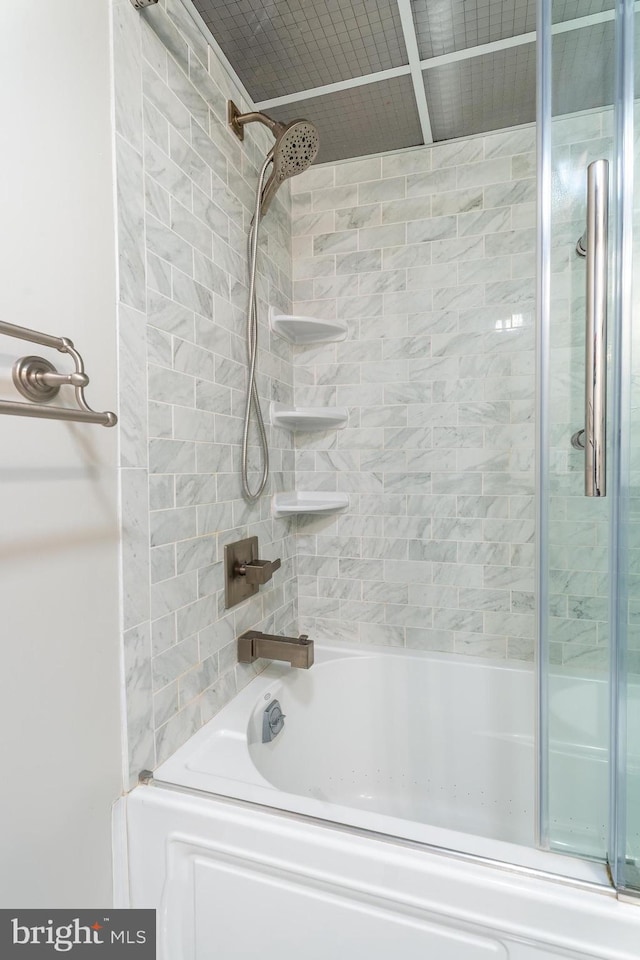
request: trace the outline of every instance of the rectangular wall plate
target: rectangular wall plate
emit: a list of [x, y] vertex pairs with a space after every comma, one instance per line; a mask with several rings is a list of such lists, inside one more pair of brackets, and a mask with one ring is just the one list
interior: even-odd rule
[[225, 545], [224, 552], [225, 594], [225, 608], [230, 608], [256, 594], [260, 585], [248, 583], [246, 577], [236, 574], [238, 566], [258, 559], [258, 537], [254, 536], [237, 542]]

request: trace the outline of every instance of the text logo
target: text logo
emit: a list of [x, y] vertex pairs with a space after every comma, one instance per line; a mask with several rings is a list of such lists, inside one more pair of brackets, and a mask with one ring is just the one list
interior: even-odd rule
[[77, 911], [55, 910], [0, 910], [0, 957], [30, 959], [69, 954], [76, 960], [92, 957], [96, 960], [96, 950], [100, 950], [100, 956], [106, 958], [127, 956], [134, 960], [156, 960], [156, 923], [155, 910], [134, 910]]

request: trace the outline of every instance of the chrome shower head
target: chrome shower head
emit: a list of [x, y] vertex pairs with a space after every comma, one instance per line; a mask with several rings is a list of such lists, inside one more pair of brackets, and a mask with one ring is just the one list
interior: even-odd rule
[[232, 101], [227, 101], [227, 114], [230, 127], [240, 139], [244, 139], [244, 124], [258, 122], [269, 127], [275, 138], [275, 142], [270, 154], [273, 162], [272, 170], [263, 190], [261, 200], [261, 215], [265, 214], [280, 185], [287, 179], [303, 172], [313, 163], [319, 148], [319, 136], [316, 127], [309, 121], [302, 119], [293, 120], [287, 124], [274, 120], [262, 112], [241, 113]]
[[297, 119], [285, 125], [279, 124], [275, 130], [276, 140], [272, 151], [273, 157], [273, 168], [262, 193], [261, 206], [261, 214], [265, 214], [280, 185], [287, 179], [302, 173], [313, 163], [319, 148], [319, 137], [317, 129], [311, 122], [304, 119]]

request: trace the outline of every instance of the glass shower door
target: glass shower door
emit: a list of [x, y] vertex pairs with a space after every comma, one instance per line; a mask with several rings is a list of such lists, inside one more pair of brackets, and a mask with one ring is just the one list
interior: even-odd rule
[[[609, 737], [611, 553], [610, 540], [611, 497], [606, 495], [606, 458], [611, 452], [611, 404], [605, 404], [607, 369], [611, 364], [603, 322], [608, 307], [610, 329], [612, 308], [611, 286], [616, 260], [616, 207], [610, 187], [615, 173], [615, 68], [617, 11], [604, 9], [599, 15], [569, 19], [564, 0], [542, 0], [540, 13], [539, 56], [541, 192], [540, 215], [541, 257], [539, 335], [539, 394], [538, 451], [540, 506], [538, 530], [540, 727], [539, 844], [560, 852], [604, 860], [608, 854], [609, 818]], [[608, 371], [608, 396], [615, 387], [612, 369]]]
[[[640, 30], [633, 0], [603, 2], [601, 13], [568, 23], [563, 20], [565, 3], [545, 0], [540, 5], [539, 51], [541, 106], [539, 129], [541, 151], [539, 385], [539, 563], [539, 837], [542, 847], [608, 861], [619, 896], [640, 897], [640, 320], [634, 276], [640, 268], [640, 205], [633, 196], [640, 169], [640, 152], [637, 135], [640, 57], [635, 50]], [[597, 387], [604, 387], [606, 437], [597, 437]], [[606, 287], [599, 309], [608, 313], [608, 331], [598, 328], [598, 295]], [[572, 48], [576, 70], [565, 71], [567, 48]], [[598, 472], [597, 442], [602, 441], [606, 461]]]

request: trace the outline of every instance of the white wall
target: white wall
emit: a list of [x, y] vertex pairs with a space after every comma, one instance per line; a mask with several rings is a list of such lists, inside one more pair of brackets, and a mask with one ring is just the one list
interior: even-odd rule
[[[121, 788], [118, 643], [117, 432], [96, 426], [0, 417], [0, 759], [3, 774], [0, 795], [0, 907], [107, 905], [111, 902], [110, 807]], [[0, 11], [1, 109], [3, 124], [0, 229], [1, 262], [0, 319], [72, 338], [84, 357], [92, 382], [87, 397], [97, 409], [113, 409], [116, 402], [115, 268], [112, 187], [108, 0], [38, 0], [3, 4]], [[70, 361], [60, 355], [0, 335], [0, 396], [16, 398], [6, 376], [15, 357], [42, 352], [67, 370]]]

